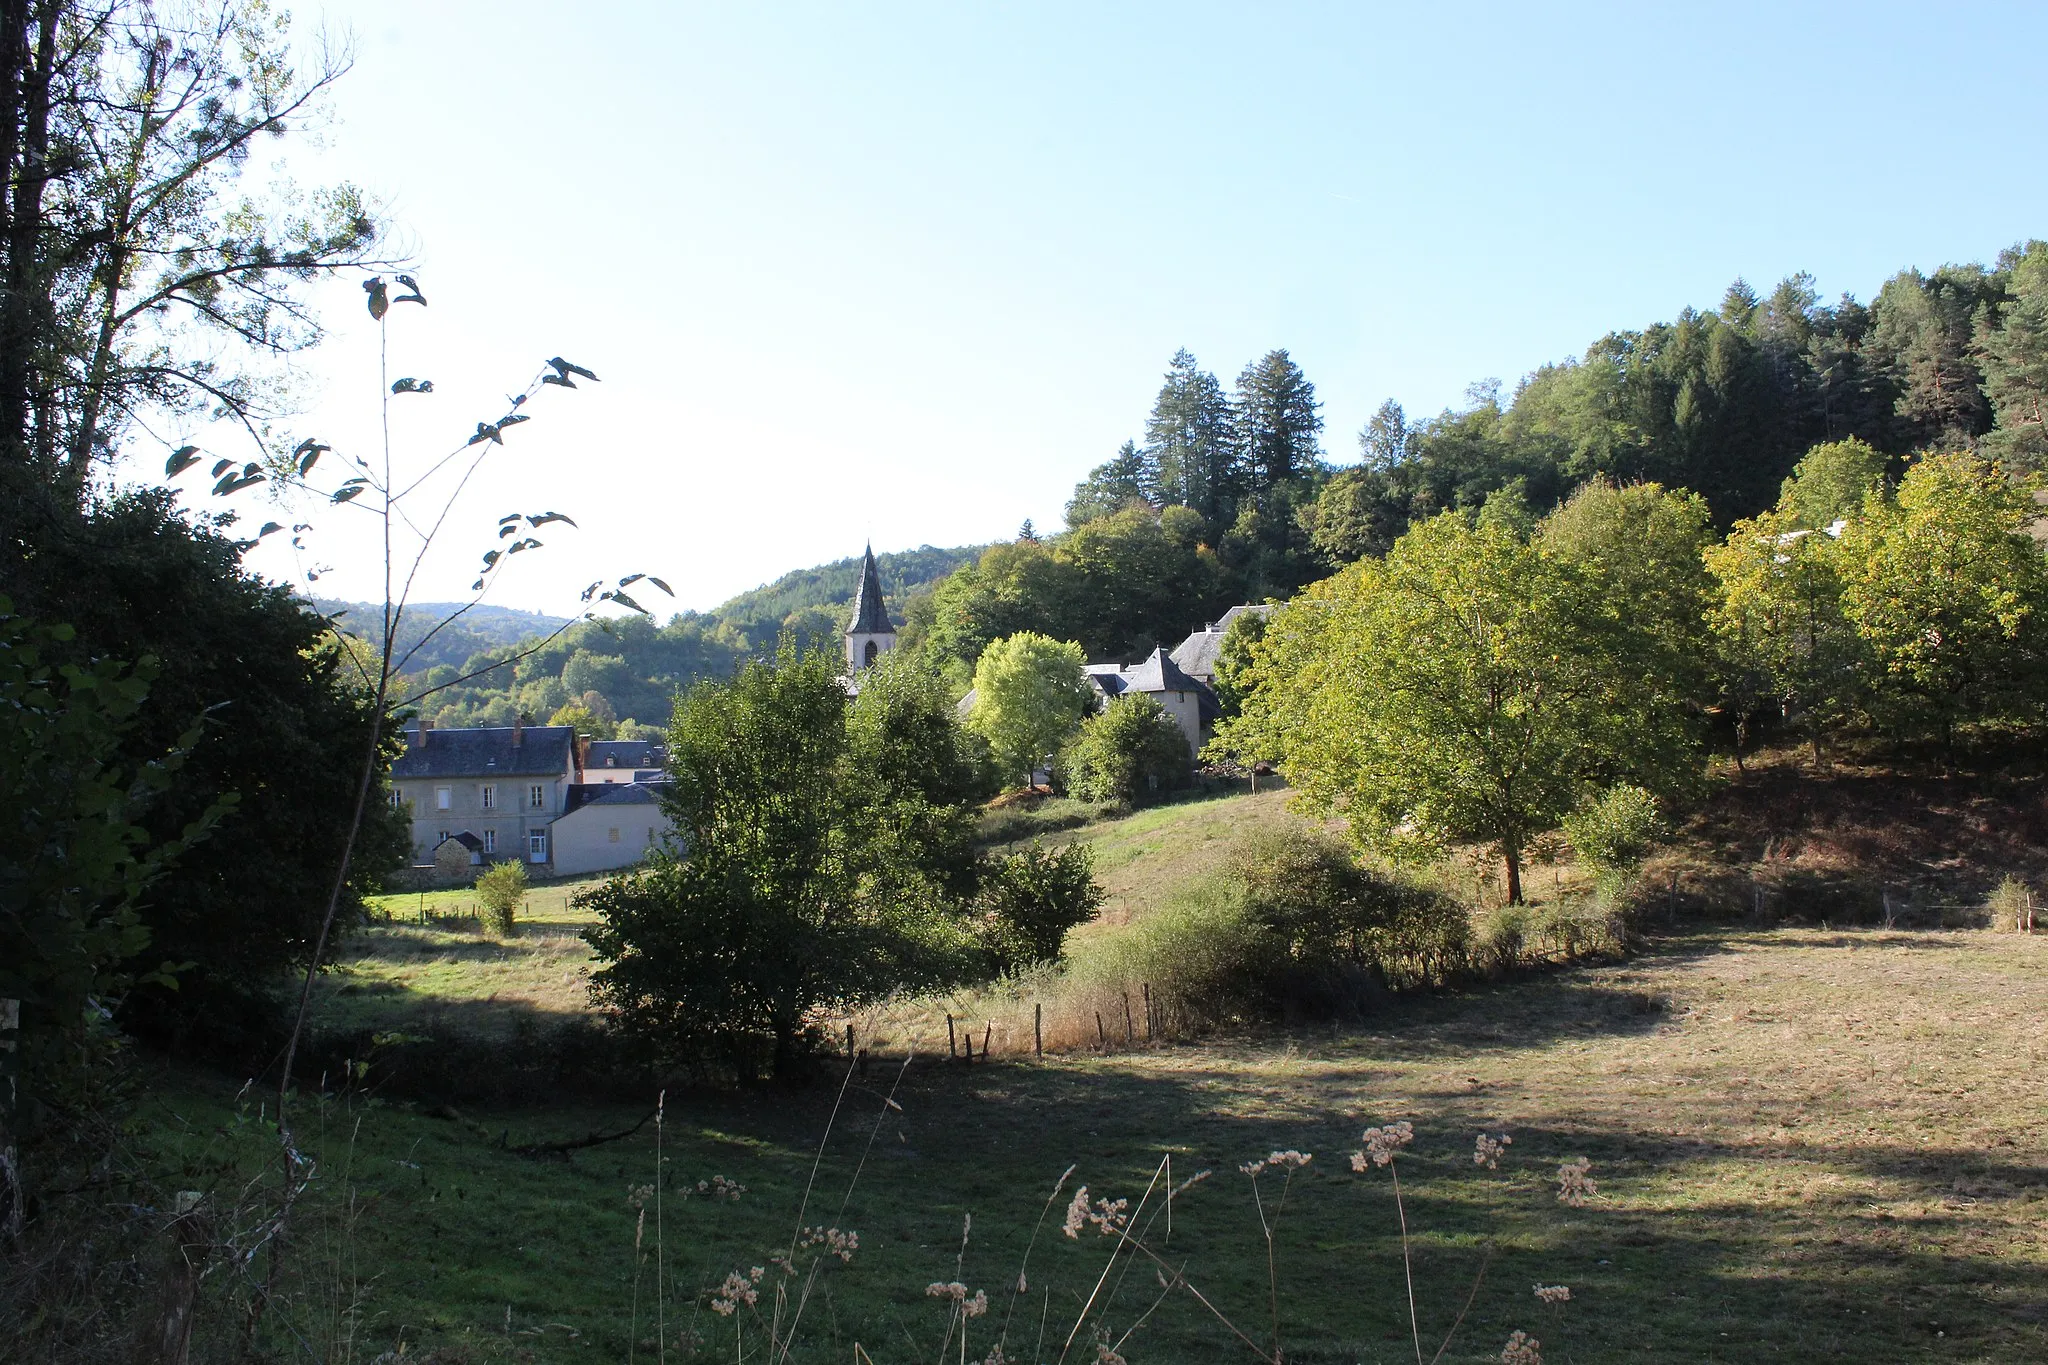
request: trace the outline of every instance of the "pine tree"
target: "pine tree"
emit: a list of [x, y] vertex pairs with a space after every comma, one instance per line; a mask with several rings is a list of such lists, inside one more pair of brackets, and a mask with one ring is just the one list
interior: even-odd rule
[[1994, 411], [1996, 428], [1986, 439], [1987, 447], [2014, 464], [2034, 470], [2048, 469], [2048, 243], [2036, 241], [2000, 260], [2011, 271], [2013, 298], [1994, 327], [1987, 318], [1979, 324], [1976, 349], [1983, 368], [1985, 392]]
[[1078, 527], [1096, 518], [1113, 514], [1135, 502], [1150, 502], [1156, 482], [1153, 466], [1133, 442], [1127, 440], [1111, 460], [1094, 468], [1077, 487], [1066, 508], [1068, 527]]
[[1358, 435], [1361, 463], [1372, 470], [1387, 471], [1407, 462], [1412, 452], [1411, 445], [1414, 432], [1406, 420], [1404, 410], [1398, 402], [1390, 399], [1382, 404]]
[[1212, 524], [1229, 524], [1242, 489], [1236, 466], [1231, 404], [1214, 375], [1200, 369], [1195, 357], [1183, 348], [1175, 354], [1147, 423], [1145, 455], [1153, 474], [1152, 498], [1161, 505], [1181, 504], [1193, 508]]
[[1903, 271], [1885, 284], [1875, 302], [1876, 326], [1869, 342], [1898, 392], [1895, 409], [1905, 446], [1962, 445], [1987, 428], [1989, 415], [1981, 387], [1982, 378], [1971, 352], [1972, 329], [1980, 309], [1994, 304], [1998, 286], [1981, 266], [1950, 267], [1925, 277], [1917, 270]]
[[1240, 373], [1234, 405], [1238, 453], [1255, 492], [1262, 494], [1314, 469], [1321, 453], [1317, 438], [1324, 426], [1313, 386], [1284, 349], [1274, 349]]

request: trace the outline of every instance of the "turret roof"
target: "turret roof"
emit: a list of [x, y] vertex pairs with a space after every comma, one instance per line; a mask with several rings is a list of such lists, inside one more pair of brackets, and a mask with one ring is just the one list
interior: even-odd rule
[[852, 616], [845, 633], [849, 635], [864, 634], [895, 634], [895, 628], [889, 617], [877, 565], [870, 545], [864, 551], [861, 579], [854, 602]]

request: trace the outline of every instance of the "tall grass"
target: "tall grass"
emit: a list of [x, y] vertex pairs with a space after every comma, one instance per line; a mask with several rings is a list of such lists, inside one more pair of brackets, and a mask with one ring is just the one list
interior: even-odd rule
[[1548, 905], [1476, 905], [1455, 895], [1445, 882], [1354, 863], [1340, 845], [1314, 832], [1255, 830], [1239, 839], [1219, 868], [1181, 881], [1152, 906], [1121, 923], [1097, 923], [1068, 934], [1064, 958], [1025, 969], [990, 985], [943, 995], [893, 999], [851, 1021], [874, 1049], [894, 1051], [954, 1039], [955, 1051], [1006, 1055], [1118, 1048], [1200, 1036], [1257, 1023], [1361, 1016], [1408, 992], [1616, 951], [1625, 944], [1625, 915], [1620, 898], [1569, 892]]

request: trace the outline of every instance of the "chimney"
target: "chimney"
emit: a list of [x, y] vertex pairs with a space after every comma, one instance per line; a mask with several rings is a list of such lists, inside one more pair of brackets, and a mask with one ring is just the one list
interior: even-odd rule
[[423, 751], [427, 746], [427, 735], [431, 723], [423, 713], [418, 720], [418, 734], [417, 747]]
[[590, 740], [589, 735], [577, 734], [575, 738], [576, 767], [580, 770], [586, 768], [588, 763], [588, 751]]
[[525, 722], [524, 713], [515, 717], [511, 742], [514, 747], [520, 747], [523, 742], [523, 733]]

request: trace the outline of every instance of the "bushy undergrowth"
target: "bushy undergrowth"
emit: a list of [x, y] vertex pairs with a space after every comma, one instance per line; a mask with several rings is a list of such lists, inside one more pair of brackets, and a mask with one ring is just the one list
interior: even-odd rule
[[985, 808], [980, 818], [979, 839], [985, 845], [1007, 844], [1083, 827], [1092, 823], [1128, 813], [1128, 807], [1116, 802], [1097, 802], [1065, 798], [1045, 798], [1036, 800], [1019, 800], [1007, 805]]
[[1355, 859], [1342, 843], [1319, 830], [1259, 831], [1241, 838], [1219, 870], [1188, 880], [1133, 921], [1069, 939], [1067, 961], [1014, 977], [960, 1009], [993, 1019], [991, 1029], [1007, 1048], [1029, 1048], [1041, 1035], [1048, 1049], [1096, 1046], [1160, 1037], [1195, 1036], [1253, 1023], [1360, 1017], [1404, 991], [1434, 988], [1531, 965], [1617, 951], [1625, 944], [1625, 898], [1576, 896], [1550, 906], [1502, 906], [1480, 913], [1438, 885]]

